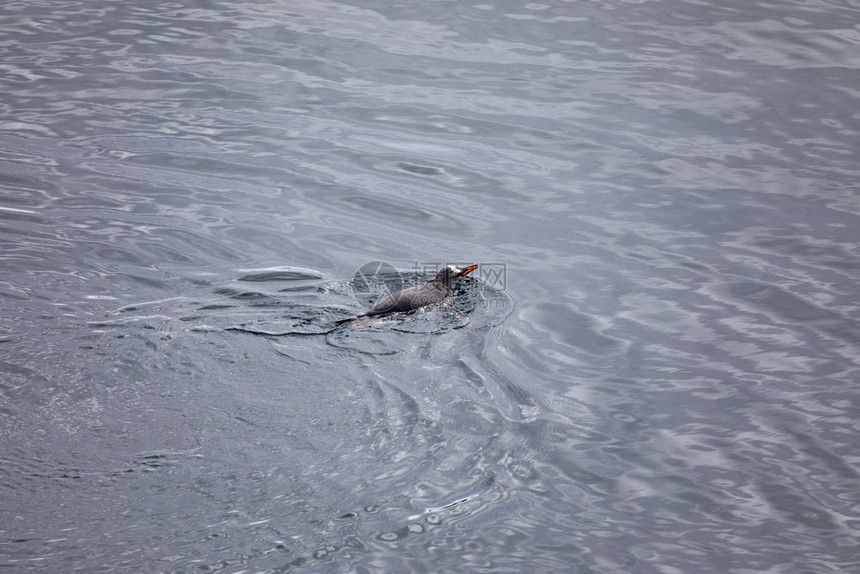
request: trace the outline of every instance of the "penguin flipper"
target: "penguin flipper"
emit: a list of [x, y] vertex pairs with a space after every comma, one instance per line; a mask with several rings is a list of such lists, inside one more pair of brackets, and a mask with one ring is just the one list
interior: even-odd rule
[[352, 322], [364, 317], [369, 316], [369, 313], [365, 313], [352, 317], [338, 320], [337, 319], [336, 324], [343, 324]]

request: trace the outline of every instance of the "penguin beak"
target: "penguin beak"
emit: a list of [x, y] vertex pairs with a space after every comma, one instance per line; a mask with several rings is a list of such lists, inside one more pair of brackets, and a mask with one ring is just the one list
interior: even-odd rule
[[464, 276], [478, 268], [478, 265], [470, 265], [460, 272], [459, 276]]

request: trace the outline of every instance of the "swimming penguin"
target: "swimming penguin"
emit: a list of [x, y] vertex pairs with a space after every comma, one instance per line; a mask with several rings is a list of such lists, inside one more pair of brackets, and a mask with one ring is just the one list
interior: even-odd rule
[[355, 317], [336, 321], [341, 324], [363, 317], [379, 316], [397, 312], [407, 312], [440, 302], [452, 292], [460, 278], [477, 269], [478, 265], [470, 265], [462, 269], [452, 265], [448, 265], [440, 271], [433, 280], [426, 284], [407, 288], [387, 295], [382, 298], [368, 311]]

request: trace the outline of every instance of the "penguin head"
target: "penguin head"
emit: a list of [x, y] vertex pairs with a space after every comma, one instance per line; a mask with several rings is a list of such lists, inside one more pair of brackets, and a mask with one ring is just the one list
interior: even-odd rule
[[453, 288], [460, 277], [464, 276], [474, 270], [477, 269], [478, 265], [470, 265], [463, 268], [460, 268], [454, 265], [449, 265], [441, 269], [433, 281], [441, 284], [449, 288]]

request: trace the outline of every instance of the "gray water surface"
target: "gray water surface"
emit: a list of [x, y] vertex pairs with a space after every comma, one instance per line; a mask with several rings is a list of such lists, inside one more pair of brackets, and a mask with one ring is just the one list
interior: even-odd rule
[[[121, 2], [72, 0], [0, 4], [0, 570], [63, 572], [327, 572], [824, 573], [860, 571], [860, 451], [858, 445], [860, 358], [860, 6], [850, 1], [452, 2]], [[335, 321], [362, 312], [367, 294], [355, 293], [355, 270], [374, 260], [393, 265], [403, 282], [427, 279], [438, 264], [475, 263], [481, 266], [447, 305], [358, 329]]]

